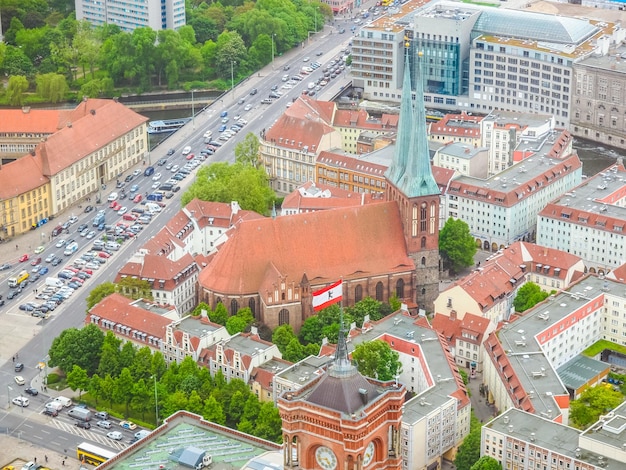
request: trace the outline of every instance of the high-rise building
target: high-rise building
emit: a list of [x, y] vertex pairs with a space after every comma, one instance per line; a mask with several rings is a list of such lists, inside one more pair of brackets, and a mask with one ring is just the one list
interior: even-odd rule
[[145, 1], [135, 0], [119, 0], [115, 1], [99, 0], [76, 0], [75, 4], [76, 10], [76, 19], [81, 20], [86, 20], [93, 25], [113, 24], [128, 32], [140, 27], [149, 27], [157, 31], [165, 29], [178, 29], [186, 24], [185, 5], [184, 0], [149, 0]]

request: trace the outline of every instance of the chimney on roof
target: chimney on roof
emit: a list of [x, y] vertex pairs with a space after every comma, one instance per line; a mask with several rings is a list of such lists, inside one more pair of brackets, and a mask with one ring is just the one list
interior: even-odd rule
[[91, 109], [90, 112], [90, 114], [94, 116], [96, 115], [96, 111], [95, 109]]
[[457, 320], [457, 312], [455, 310], [451, 310], [449, 316], [450, 320], [455, 321]]
[[72, 126], [72, 124], [69, 120], [66, 125], [67, 125], [68, 128], [71, 128]]
[[28, 114], [30, 112], [31, 108], [26, 106], [21, 108], [23, 109], [22, 110], [24, 114]]
[[251, 328], [250, 332], [252, 336], [258, 336], [258, 330], [257, 326], [251, 326]]

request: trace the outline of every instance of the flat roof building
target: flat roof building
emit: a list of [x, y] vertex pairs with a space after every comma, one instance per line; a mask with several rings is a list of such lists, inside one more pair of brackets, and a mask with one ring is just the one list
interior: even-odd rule
[[145, 1], [135, 0], [120, 0], [113, 2], [101, 2], [89, 0], [75, 0], [76, 16], [77, 20], [85, 20], [95, 26], [110, 24], [119, 26], [123, 31], [130, 32], [137, 28], [148, 27], [156, 31], [167, 29], [178, 29], [186, 24], [185, 4], [184, 0], [149, 0]]

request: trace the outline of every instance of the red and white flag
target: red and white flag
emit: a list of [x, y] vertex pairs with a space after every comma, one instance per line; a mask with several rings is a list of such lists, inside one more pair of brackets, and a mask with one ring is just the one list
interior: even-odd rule
[[343, 291], [342, 280], [340, 280], [324, 288], [313, 293], [313, 308], [316, 312], [323, 309], [342, 300], [342, 293]]

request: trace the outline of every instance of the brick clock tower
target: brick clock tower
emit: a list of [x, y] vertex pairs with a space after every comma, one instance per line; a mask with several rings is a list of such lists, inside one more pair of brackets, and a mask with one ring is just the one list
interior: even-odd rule
[[400, 430], [405, 391], [404, 385], [393, 382], [382, 382], [362, 376], [349, 361], [346, 340], [342, 329], [339, 335], [335, 360], [324, 375], [301, 389], [284, 393], [277, 402], [283, 425], [284, 469], [321, 470], [376, 470], [389, 469], [400, 470], [402, 462], [400, 451]]
[[408, 253], [415, 263], [416, 271], [416, 300], [418, 307], [427, 311], [432, 311], [434, 302], [439, 292], [439, 249], [438, 245], [439, 231], [440, 191], [432, 173], [426, 127], [426, 120], [420, 64], [421, 54], [417, 55], [415, 102], [413, 103], [411, 92], [410, 70], [407, 44], [403, 80], [401, 104], [396, 145], [394, 157], [385, 175], [387, 181], [386, 190], [386, 200], [398, 202]]

